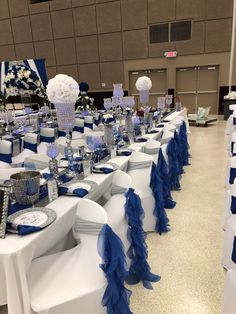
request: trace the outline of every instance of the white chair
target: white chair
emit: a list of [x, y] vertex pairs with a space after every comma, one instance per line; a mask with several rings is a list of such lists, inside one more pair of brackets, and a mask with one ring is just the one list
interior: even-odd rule
[[[33, 261], [28, 273], [28, 280], [32, 310], [36, 313], [41, 314], [76, 314], [80, 313], [89, 314], [105, 314], [106, 310], [101, 303], [102, 299], [107, 283], [102, 270], [99, 266], [101, 263], [101, 258], [98, 253], [97, 247], [99, 227], [101, 229], [103, 225], [107, 223], [107, 215], [104, 209], [96, 203], [90, 200], [82, 199], [78, 205], [75, 224], [73, 228], [73, 233], [75, 238], [79, 244], [72, 249], [55, 254], [38, 258]], [[96, 230], [87, 225], [96, 224]]]
[[161, 148], [161, 143], [155, 140], [151, 139], [149, 139], [143, 147], [143, 152], [149, 155], [153, 156], [153, 161], [154, 159], [155, 164], [157, 164], [159, 154], [160, 146]]
[[173, 119], [170, 123], [176, 127], [176, 131], [178, 132], [180, 127], [182, 124], [184, 120], [184, 117], [182, 116], [177, 116], [177, 117]]
[[236, 268], [234, 263], [234, 267], [232, 269], [228, 270], [226, 274], [224, 291], [223, 298], [221, 313], [222, 314], [235, 314], [236, 312], [236, 297], [235, 299], [236, 293]]
[[47, 147], [49, 143], [53, 143], [55, 140], [55, 130], [52, 128], [41, 128], [40, 131], [40, 143], [37, 148], [37, 152], [40, 154], [46, 154], [47, 150]]
[[[74, 153], [79, 151], [79, 147], [84, 146], [86, 146], [86, 141], [83, 139], [72, 139], [71, 141], [71, 145], [73, 149]], [[58, 145], [59, 152], [62, 154], [64, 154], [64, 150], [67, 145], [65, 137], [60, 137], [56, 140], [56, 144]]]
[[173, 134], [176, 130], [176, 126], [170, 123], [169, 123], [165, 125], [163, 129], [164, 132], [167, 131], [173, 132]]
[[84, 133], [84, 119], [78, 118], [76, 118], [75, 121], [75, 125], [74, 129], [72, 133], [72, 139], [76, 139], [81, 138], [82, 135], [80, 135]]
[[37, 153], [38, 135], [34, 133], [28, 133], [24, 136], [23, 143], [23, 151], [18, 155], [14, 157], [13, 156], [12, 163], [15, 164], [19, 164], [19, 165], [23, 163], [26, 157], [28, 157]]
[[[111, 190], [111, 196], [108, 201], [104, 206], [108, 216], [108, 223], [112, 228], [115, 233], [119, 236], [124, 245], [125, 253], [127, 253], [130, 244], [127, 238], [127, 234], [128, 226], [125, 215], [125, 208], [124, 208], [126, 200], [124, 193], [131, 187], [132, 181], [131, 177], [126, 173], [118, 169], [113, 176]], [[127, 263], [129, 267], [129, 261], [127, 258]]]
[[10, 141], [4, 140], [0, 140], [0, 168], [8, 168], [12, 167], [10, 165], [12, 162], [12, 143]]
[[224, 241], [223, 245], [222, 260], [222, 266], [228, 270], [232, 268], [235, 264], [232, 260], [232, 254], [233, 248], [234, 238], [236, 235], [236, 215], [234, 214], [228, 219], [225, 225]]
[[91, 132], [93, 129], [93, 124], [94, 120], [93, 116], [85, 116], [84, 121], [84, 133]]
[[153, 196], [152, 191], [149, 185], [150, 181], [151, 170], [153, 161], [153, 157], [144, 153], [138, 152], [133, 152], [129, 160], [128, 169], [128, 173], [132, 180], [132, 186], [135, 190], [141, 199], [142, 206], [145, 212], [145, 216], [143, 222], [143, 227], [144, 231], [155, 231], [156, 222], [156, 218], [153, 213], [153, 210], [155, 205], [155, 201]]
[[165, 130], [163, 133], [161, 141], [161, 147], [163, 155], [168, 166], [168, 162], [167, 149], [168, 144], [173, 137], [174, 139], [174, 133], [168, 130]]

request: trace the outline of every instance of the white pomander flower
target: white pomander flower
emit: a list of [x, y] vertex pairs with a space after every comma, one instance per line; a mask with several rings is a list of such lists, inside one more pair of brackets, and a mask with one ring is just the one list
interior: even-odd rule
[[58, 74], [53, 78], [49, 80], [46, 91], [49, 101], [55, 104], [64, 104], [68, 103], [69, 104], [74, 103], [78, 100], [80, 90], [79, 89], [79, 84], [71, 77], [67, 75], [62, 74]]
[[150, 90], [152, 86], [152, 82], [150, 78], [146, 76], [141, 76], [143, 77], [139, 77], [136, 82], [136, 88], [138, 91], [145, 90]]

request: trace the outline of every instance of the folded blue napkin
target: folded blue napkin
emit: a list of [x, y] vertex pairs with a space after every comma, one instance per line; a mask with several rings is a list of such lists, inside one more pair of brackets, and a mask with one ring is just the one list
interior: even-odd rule
[[95, 168], [93, 169], [98, 170], [104, 173], [104, 174], [108, 174], [114, 171], [113, 170], [113, 169], [105, 167], [100, 167], [102, 168]]
[[[85, 189], [81, 188], [76, 188], [78, 189], [74, 189], [73, 192], [74, 196], [77, 196], [82, 198], [83, 197], [87, 195], [88, 193], [89, 192]], [[69, 190], [69, 188], [61, 186], [59, 186], [58, 190], [59, 194], [67, 194]]]
[[152, 130], [148, 132], [146, 133], [148, 134], [154, 134], [160, 132], [157, 130]]
[[[23, 236], [24, 235], [25, 235], [36, 232], [42, 230], [42, 228], [37, 226], [23, 225], [17, 225], [16, 228], [16, 230], [18, 234]], [[7, 222], [7, 228], [10, 229], [15, 230], [15, 228], [12, 228], [12, 224], [11, 222]]]
[[132, 153], [132, 151], [130, 151], [126, 150], [128, 151], [123, 150], [125, 151], [121, 151], [119, 152], [118, 150], [118, 156], [130, 156]]
[[164, 126], [164, 124], [159, 124], [159, 125], [155, 127], [157, 128], [163, 128]]
[[145, 138], [137, 138], [133, 141], [136, 142], [145, 142], [148, 140]]

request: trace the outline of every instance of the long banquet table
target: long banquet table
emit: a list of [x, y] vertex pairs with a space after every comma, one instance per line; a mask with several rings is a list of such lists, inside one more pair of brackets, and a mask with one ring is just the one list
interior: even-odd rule
[[[14, 234], [7, 234], [5, 239], [0, 239], [0, 305], [8, 304], [8, 314], [32, 314], [27, 279], [27, 273], [33, 259], [44, 255], [51, 254], [59, 250], [63, 250], [64, 240], [69, 234], [74, 222], [77, 205], [81, 198], [66, 196], [61, 196], [46, 206], [56, 211], [57, 217], [53, 223], [39, 232], [30, 234], [26, 236], [21, 236]], [[92, 192], [87, 195], [87, 198], [97, 201], [100, 197], [104, 195], [111, 185], [112, 179], [112, 173], [110, 174], [92, 174], [85, 179], [90, 180], [97, 184]], [[128, 163], [129, 157], [121, 156], [117, 156], [109, 160], [109, 161], [118, 165], [119, 169], [126, 171]], [[134, 151], [141, 151], [146, 142], [135, 143], [130, 146]], [[145, 135], [146, 138], [156, 139], [160, 138], [162, 131], [157, 133]], [[173, 118], [177, 115], [174, 113]], [[183, 115], [183, 112], [178, 113]]]

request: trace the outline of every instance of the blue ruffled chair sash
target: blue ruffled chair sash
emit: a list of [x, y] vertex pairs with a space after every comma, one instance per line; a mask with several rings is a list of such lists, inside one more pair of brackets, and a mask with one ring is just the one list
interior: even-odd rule
[[8, 163], [12, 163], [12, 154], [6, 154], [0, 153], [0, 161]]
[[230, 172], [229, 181], [230, 184], [234, 184], [234, 181], [236, 177], [236, 168], [230, 168]]
[[236, 214], [236, 197], [232, 195], [231, 198], [231, 210], [232, 214]]
[[55, 141], [55, 137], [54, 136], [52, 137], [48, 137], [40, 135], [40, 142], [53, 143]]
[[232, 254], [232, 260], [235, 264], [236, 262], [236, 237], [234, 237], [233, 247]]
[[24, 149], [28, 149], [36, 153], [37, 153], [37, 143], [35, 144], [29, 143], [24, 141], [23, 147]]
[[179, 178], [180, 180], [181, 171], [178, 162], [176, 154], [176, 150], [175, 143], [174, 139], [171, 139], [167, 146], [168, 165], [169, 171], [168, 170], [168, 175], [170, 187], [171, 190], [180, 190], [180, 185]]
[[183, 121], [182, 125], [180, 127], [179, 132], [179, 136], [182, 148], [182, 150], [181, 148], [182, 154], [183, 166], [190, 165], [189, 160], [190, 155], [189, 154], [189, 148], [187, 136], [187, 130], [185, 121]]
[[168, 209], [172, 209], [176, 206], [176, 202], [172, 199], [170, 188], [168, 177], [168, 174], [167, 165], [162, 152], [162, 149], [160, 149], [159, 152], [157, 164], [157, 172], [158, 176], [162, 179], [162, 186], [164, 202], [164, 207]]
[[104, 225], [99, 235], [98, 242], [98, 252], [102, 258], [103, 262], [100, 266], [104, 273], [106, 277], [107, 281], [107, 287], [103, 296], [102, 303], [103, 306], [106, 307], [108, 314], [132, 314], [132, 313], [129, 307], [129, 302], [131, 291], [125, 288], [124, 282], [127, 275], [125, 258], [124, 249], [121, 241], [119, 238], [108, 225]]
[[157, 167], [153, 161], [152, 167], [151, 174], [150, 186], [155, 200], [155, 206], [153, 212], [153, 213], [156, 218], [156, 223], [155, 230], [160, 234], [168, 232], [170, 230], [169, 225], [169, 220], [166, 213], [164, 206], [164, 202], [162, 185], [162, 181], [157, 171]]
[[128, 275], [126, 278], [126, 282], [129, 284], [135, 284], [141, 281], [146, 289], [152, 289], [151, 282], [156, 282], [160, 280], [160, 276], [154, 274], [150, 271], [150, 267], [147, 261], [148, 254], [147, 250], [147, 246], [145, 240], [145, 234], [142, 226], [142, 222], [144, 215], [144, 211], [141, 204], [141, 201], [138, 195], [134, 193], [134, 189], [130, 188], [125, 195], [126, 196], [125, 211], [129, 227], [128, 232], [128, 238], [130, 245], [127, 255], [131, 259], [131, 263]]

